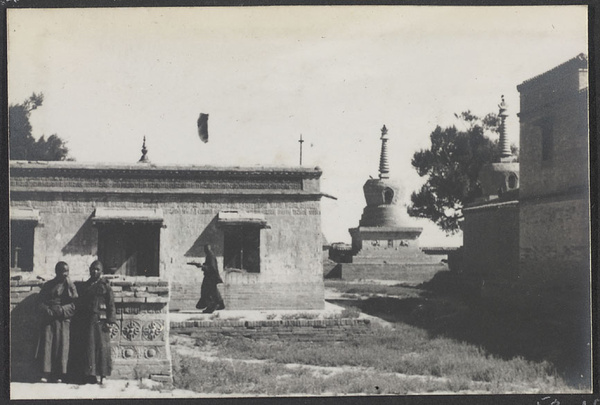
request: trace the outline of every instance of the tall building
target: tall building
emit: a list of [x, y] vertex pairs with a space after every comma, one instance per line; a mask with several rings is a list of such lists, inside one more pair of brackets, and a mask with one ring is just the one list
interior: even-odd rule
[[581, 54], [574, 58], [517, 86], [520, 96], [520, 181], [519, 214], [520, 266], [521, 278], [564, 286], [590, 286], [590, 228], [588, 134], [588, 57]]

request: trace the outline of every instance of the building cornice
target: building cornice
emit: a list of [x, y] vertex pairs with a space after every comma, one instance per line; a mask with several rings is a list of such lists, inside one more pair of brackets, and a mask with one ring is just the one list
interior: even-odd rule
[[302, 198], [321, 198], [319, 179], [322, 173], [319, 168], [310, 169], [301, 167], [279, 168], [251, 168], [229, 167], [191, 166], [118, 165], [84, 164], [69, 162], [18, 162], [11, 162], [10, 179], [10, 191], [12, 196], [54, 195], [69, 194], [139, 196], [184, 196], [188, 195], [215, 196], [302, 196]]
[[85, 194], [90, 195], [105, 196], [109, 195], [132, 196], [193, 196], [216, 197], [228, 196], [255, 197], [267, 196], [272, 197], [297, 197], [307, 199], [319, 199], [325, 195], [322, 193], [299, 190], [267, 189], [259, 189], [255, 190], [245, 189], [144, 189], [102, 188], [98, 187], [92, 188], [79, 188], [75, 187], [59, 188], [35, 187], [13, 187], [10, 191], [11, 195], [15, 196], [39, 195], [76, 194], [80, 195]]
[[256, 177], [285, 177], [308, 178], [319, 178], [323, 171], [318, 167], [313, 168], [297, 167], [237, 167], [199, 166], [139, 164], [132, 165], [67, 162], [46, 162], [10, 161], [10, 175], [33, 174], [47, 176], [63, 175], [68, 176], [85, 176], [95, 177], [108, 175], [134, 177], [155, 177], [200, 178], [229, 177], [233, 178]]
[[518, 207], [520, 201], [516, 200], [511, 201], [497, 202], [486, 202], [479, 205], [475, 205], [463, 208], [462, 211], [464, 213], [474, 212], [478, 211], [493, 210], [503, 208], [514, 207]]

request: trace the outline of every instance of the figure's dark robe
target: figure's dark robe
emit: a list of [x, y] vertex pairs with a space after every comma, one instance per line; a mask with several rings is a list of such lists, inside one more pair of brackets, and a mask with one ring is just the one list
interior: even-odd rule
[[223, 282], [218, 271], [218, 266], [216, 258], [213, 254], [207, 254], [205, 263], [202, 269], [204, 273], [203, 281], [201, 287], [201, 296], [199, 301], [196, 306], [196, 308], [201, 309], [207, 307], [215, 307], [223, 304], [223, 300], [218, 290], [217, 285], [223, 283]]
[[110, 334], [110, 330], [106, 323], [116, 323], [113, 291], [107, 280], [103, 279], [94, 282], [90, 279], [78, 286], [80, 298], [77, 303], [77, 313], [76, 320], [77, 330], [74, 335], [79, 339], [78, 344], [77, 356], [73, 359], [75, 369], [87, 376], [110, 376], [112, 369]]
[[75, 311], [74, 299], [78, 297], [74, 285], [56, 278], [44, 284], [38, 297], [38, 308], [41, 314], [42, 321], [36, 353], [36, 357], [41, 363], [41, 371], [45, 373], [58, 374], [66, 374], [68, 362], [70, 345], [70, 323]]

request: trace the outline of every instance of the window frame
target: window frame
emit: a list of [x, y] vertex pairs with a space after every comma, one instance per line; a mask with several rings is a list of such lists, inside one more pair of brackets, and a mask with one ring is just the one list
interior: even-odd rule
[[[257, 274], [261, 273], [261, 227], [254, 224], [227, 224], [223, 229], [223, 267], [227, 270], [238, 270], [243, 272]], [[246, 252], [251, 251], [249, 255]]]
[[[35, 220], [23, 219], [11, 219], [10, 228], [10, 259], [9, 268], [14, 271], [18, 271], [33, 272], [35, 255], [35, 229], [39, 223]], [[14, 250], [15, 238], [17, 235], [21, 236], [25, 239], [28, 239], [26, 249], [28, 254], [26, 263], [31, 268], [18, 267], [15, 265], [22, 263], [22, 254], [14, 256]], [[16, 232], [15, 232], [18, 228], [22, 228]], [[24, 250], [22, 246], [20, 251]], [[17, 262], [15, 263], [15, 258]]]

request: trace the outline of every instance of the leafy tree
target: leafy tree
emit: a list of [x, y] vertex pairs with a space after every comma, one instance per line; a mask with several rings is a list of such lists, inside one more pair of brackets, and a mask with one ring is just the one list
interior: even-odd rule
[[9, 128], [10, 160], [71, 160], [68, 155], [68, 149], [65, 142], [55, 134], [51, 135], [47, 138], [43, 135], [36, 141], [32, 134], [32, 129], [30, 121], [30, 116], [31, 112], [41, 106], [44, 98], [42, 93], [39, 94], [33, 93], [31, 97], [20, 104], [9, 105]]
[[[498, 161], [500, 154], [499, 142], [488, 137], [498, 133], [501, 119], [495, 114], [489, 114], [482, 118], [473, 115], [469, 110], [456, 116], [460, 124], [459, 128], [453, 126], [442, 129], [438, 125], [430, 135], [431, 143], [430, 149], [417, 151], [413, 156], [411, 163], [421, 177], [427, 176], [427, 181], [420, 190], [412, 193], [408, 213], [415, 217], [427, 218], [435, 222], [440, 228], [448, 233], [456, 233], [461, 229], [462, 207], [476, 198], [480, 192], [477, 181], [480, 170], [485, 164]], [[513, 153], [517, 152], [516, 147], [512, 146]]]

